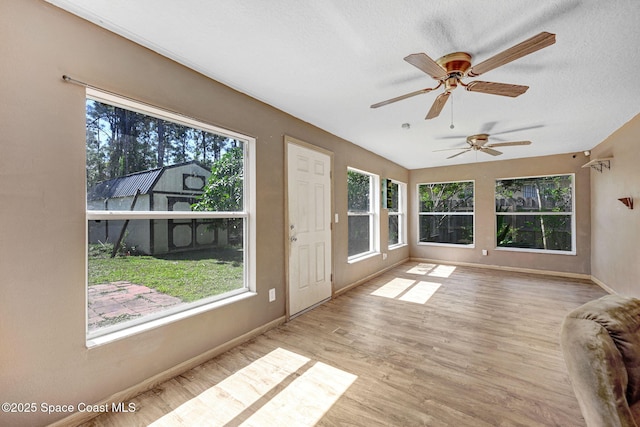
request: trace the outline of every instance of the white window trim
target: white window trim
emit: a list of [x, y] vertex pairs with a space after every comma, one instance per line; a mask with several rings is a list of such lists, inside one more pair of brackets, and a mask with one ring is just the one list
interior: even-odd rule
[[[86, 329], [87, 348], [104, 344], [211, 310], [245, 299], [256, 294], [256, 217], [255, 213], [256, 199], [256, 138], [213, 126], [179, 114], [91, 88], [86, 88], [86, 98], [123, 108], [140, 113], [242, 141], [244, 146], [243, 205], [244, 210], [240, 212], [215, 212], [195, 211], [191, 212], [125, 211], [112, 211], [86, 210], [86, 223], [92, 220], [141, 219], [213, 218], [243, 218], [245, 226], [243, 234], [244, 262], [244, 286], [240, 289], [203, 299], [178, 308], [166, 310], [89, 333]], [[88, 290], [88, 265], [85, 265], [85, 289]], [[85, 310], [88, 305], [88, 293], [85, 291]], [[88, 311], [85, 315], [85, 328], [88, 328]], [[85, 246], [88, 239], [85, 235]]]
[[547, 254], [562, 255], [577, 255], [577, 239], [576, 234], [577, 226], [576, 222], [575, 177], [575, 173], [559, 173], [557, 174], [552, 174], [531, 176], [503, 178], [497, 178], [494, 182], [506, 180], [521, 179], [530, 179], [561, 176], [571, 176], [572, 190], [572, 212], [538, 212], [534, 211], [530, 212], [497, 212], [495, 209], [495, 182], [494, 184], [494, 216], [503, 215], [515, 216], [522, 215], [528, 216], [537, 215], [571, 215], [571, 243], [572, 247], [571, 251], [540, 249], [509, 247], [501, 247], [497, 245], [497, 235], [496, 222], [494, 219], [494, 250], [510, 252], [521, 252]]
[[[419, 246], [428, 246], [449, 247], [469, 249], [475, 248], [476, 230], [476, 217], [475, 213], [476, 201], [476, 195], [475, 180], [460, 180], [458, 181], [426, 182], [416, 184], [415, 190], [416, 204], [416, 214], [417, 221], [415, 222], [416, 232], [416, 244]], [[419, 187], [422, 185], [439, 184], [462, 183], [465, 182], [471, 182], [473, 185], [473, 198], [474, 200], [472, 212], [420, 212], [420, 192]], [[449, 215], [453, 216], [458, 215], [472, 216], [473, 230], [473, 241], [468, 244], [442, 243], [436, 242], [420, 242], [420, 216], [430, 216], [432, 215]]]
[[87, 336], [87, 348], [92, 348], [140, 333], [158, 328], [192, 316], [235, 303], [257, 295], [255, 292], [244, 289], [238, 289], [232, 293], [228, 293], [223, 297], [213, 297], [205, 299], [199, 304], [194, 302], [192, 307], [186, 309], [182, 308], [171, 309], [145, 316], [144, 320], [140, 319], [135, 319], [128, 322], [123, 322], [124, 328], [119, 325], [115, 325], [100, 330], [100, 333], [92, 334]]
[[406, 216], [407, 208], [407, 184], [402, 182], [391, 179], [391, 182], [398, 185], [398, 189], [399, 207], [398, 212], [389, 212], [388, 216], [398, 216], [399, 238], [399, 242], [395, 244], [388, 246], [388, 250], [392, 250], [407, 246], [407, 214]]
[[352, 171], [360, 174], [367, 175], [371, 178], [370, 183], [370, 190], [369, 211], [365, 213], [350, 213], [347, 209], [347, 217], [352, 216], [368, 216], [370, 219], [369, 223], [370, 231], [370, 235], [369, 250], [349, 257], [347, 258], [348, 263], [354, 263], [371, 257], [371, 256], [380, 254], [380, 177], [370, 172], [350, 167], [347, 167], [348, 171]]

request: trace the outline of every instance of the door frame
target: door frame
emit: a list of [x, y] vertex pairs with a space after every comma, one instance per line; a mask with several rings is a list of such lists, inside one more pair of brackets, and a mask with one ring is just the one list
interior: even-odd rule
[[[329, 156], [330, 168], [330, 214], [328, 219], [330, 224], [330, 245], [331, 249], [330, 272], [331, 299], [335, 297], [334, 274], [334, 228], [335, 230], [333, 217], [335, 212], [334, 205], [334, 153], [328, 150], [290, 136], [285, 134], [283, 142], [284, 152], [284, 192], [285, 206], [284, 213], [285, 223], [284, 234], [285, 260], [285, 322], [291, 320], [290, 305], [290, 293], [289, 260], [290, 256], [289, 215], [289, 173], [288, 169], [289, 163], [288, 146], [291, 144]], [[304, 311], [295, 314], [297, 315], [303, 313]]]

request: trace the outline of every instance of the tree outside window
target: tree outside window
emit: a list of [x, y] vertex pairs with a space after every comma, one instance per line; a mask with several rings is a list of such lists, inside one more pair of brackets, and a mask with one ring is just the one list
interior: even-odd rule
[[406, 185], [389, 179], [386, 182], [385, 200], [388, 213], [388, 246], [391, 248], [405, 243], [406, 237], [405, 213]]
[[518, 178], [497, 180], [495, 190], [496, 228], [496, 243], [498, 247], [550, 251], [573, 252], [574, 245], [573, 174], [552, 176]]
[[375, 176], [367, 173], [349, 169], [347, 173], [348, 220], [348, 255], [350, 259], [370, 253], [376, 250], [376, 215]]
[[418, 185], [419, 208], [419, 243], [438, 244], [472, 245], [474, 241], [474, 184], [471, 180], [461, 182], [431, 183]]

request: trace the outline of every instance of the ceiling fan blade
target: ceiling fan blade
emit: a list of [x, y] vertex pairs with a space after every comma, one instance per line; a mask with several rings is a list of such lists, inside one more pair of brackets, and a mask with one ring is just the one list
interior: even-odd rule
[[529, 141], [512, 141], [510, 142], [494, 143], [486, 145], [484, 146], [490, 148], [495, 147], [510, 146], [514, 146], [529, 145], [533, 142]]
[[441, 140], [451, 139], [462, 140], [467, 136], [465, 135], [457, 135], [453, 136], [447, 136], [441, 137], [435, 138]]
[[433, 152], [447, 151], [460, 150], [467, 150], [464, 148], [446, 148], [448, 149], [443, 149], [433, 150]]
[[528, 86], [481, 81], [472, 81], [466, 86], [466, 90], [471, 91], [503, 96], [516, 97], [526, 92], [528, 88]]
[[483, 124], [482, 128], [480, 133], [483, 133], [490, 134], [492, 129], [494, 128], [497, 123], [497, 121], [493, 121], [491, 122], [487, 122]]
[[450, 92], [444, 92], [437, 97], [427, 115], [425, 118], [425, 120], [434, 118], [438, 116], [442, 110], [447, 100], [450, 95]]
[[555, 43], [555, 34], [543, 32], [526, 40], [472, 67], [467, 74], [470, 77], [475, 77], [501, 66], [553, 44]]
[[502, 152], [486, 147], [482, 147], [479, 149], [486, 153], [495, 156], [497, 156], [502, 154]]
[[436, 88], [426, 88], [420, 90], [409, 93], [387, 100], [371, 105], [370, 108], [377, 108], [383, 106], [402, 100], [418, 95], [425, 93], [427, 93], [435, 89]]
[[404, 58], [404, 60], [413, 65], [433, 78], [437, 80], [444, 79], [447, 75], [447, 71], [428, 56], [423, 53], [418, 53], [412, 54]]
[[[476, 136], [477, 137], [473, 139], [469, 139], [473, 137], [468, 137], [467, 139], [467, 143], [474, 147], [482, 148], [483, 147], [488, 143], [488, 139], [489, 135], [484, 134], [486, 135], [480, 135]], [[480, 137], [484, 136], [484, 138]]]
[[516, 132], [533, 129], [544, 127], [544, 125], [541, 124], [519, 128], [511, 129], [498, 132], [492, 132], [491, 135], [492, 137], [496, 135], [500, 135], [503, 134]]
[[456, 157], [469, 151], [471, 151], [470, 147], [469, 149], [466, 149], [458, 153], [448, 157], [446, 158], [449, 159]]

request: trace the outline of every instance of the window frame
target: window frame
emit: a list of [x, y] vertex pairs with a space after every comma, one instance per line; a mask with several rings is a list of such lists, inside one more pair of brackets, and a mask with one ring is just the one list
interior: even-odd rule
[[[475, 213], [476, 203], [476, 186], [475, 180], [468, 180], [445, 181], [437, 182], [425, 182], [416, 184], [415, 190], [417, 219], [416, 224], [416, 244], [420, 246], [436, 246], [443, 247], [466, 248], [475, 248], [476, 234], [476, 217]], [[473, 192], [473, 211], [469, 212], [425, 212], [421, 211], [420, 186], [424, 185], [447, 184], [455, 184], [458, 183], [471, 183]], [[422, 216], [434, 216], [436, 215], [467, 216], [471, 215], [472, 219], [473, 229], [472, 242], [468, 244], [447, 243], [433, 242], [424, 242], [420, 241], [420, 220]]]
[[[356, 262], [380, 253], [380, 219], [380, 179], [379, 175], [352, 167], [348, 167], [346, 172], [354, 172], [363, 175], [369, 176], [370, 180], [369, 189], [369, 210], [366, 212], [351, 212], [349, 208], [348, 193], [347, 196], [347, 218], [352, 217], [361, 217], [365, 216], [369, 217], [369, 250], [362, 252], [347, 257], [348, 263]], [[348, 236], [349, 230], [346, 231]], [[347, 228], [349, 222], [347, 220]]]
[[[85, 331], [88, 348], [143, 331], [157, 327], [256, 295], [256, 217], [254, 213], [256, 204], [256, 142], [255, 138], [225, 129], [167, 110], [111, 93], [87, 87], [85, 98], [178, 124], [228, 137], [243, 142], [243, 209], [239, 211], [212, 212], [204, 211], [167, 211], [93, 210], [85, 203], [85, 221], [87, 234], [91, 220], [155, 220], [178, 219], [210, 219], [241, 218], [243, 222], [243, 276], [244, 282], [241, 288], [197, 300], [179, 307], [174, 307], [90, 332], [88, 328], [88, 260], [85, 260]], [[88, 234], [84, 242], [86, 254], [88, 248]], [[85, 179], [85, 195], [87, 191]]]
[[[577, 230], [576, 217], [576, 194], [575, 173], [560, 173], [553, 174], [518, 177], [496, 178], [494, 184], [494, 249], [500, 251], [521, 252], [566, 255], [576, 255], [577, 251], [576, 228]], [[534, 211], [520, 212], [498, 212], [496, 208], [496, 189], [498, 181], [534, 179], [553, 177], [562, 177], [567, 176], [571, 178], [571, 212]], [[571, 251], [548, 249], [527, 248], [515, 247], [498, 246], [497, 235], [497, 219], [498, 215], [505, 216], [571, 216]]]
[[388, 216], [398, 216], [398, 242], [387, 246], [390, 251], [407, 245], [407, 221], [406, 217], [407, 207], [407, 184], [393, 179], [387, 179], [393, 184], [398, 186], [398, 211], [393, 211], [388, 208]]

